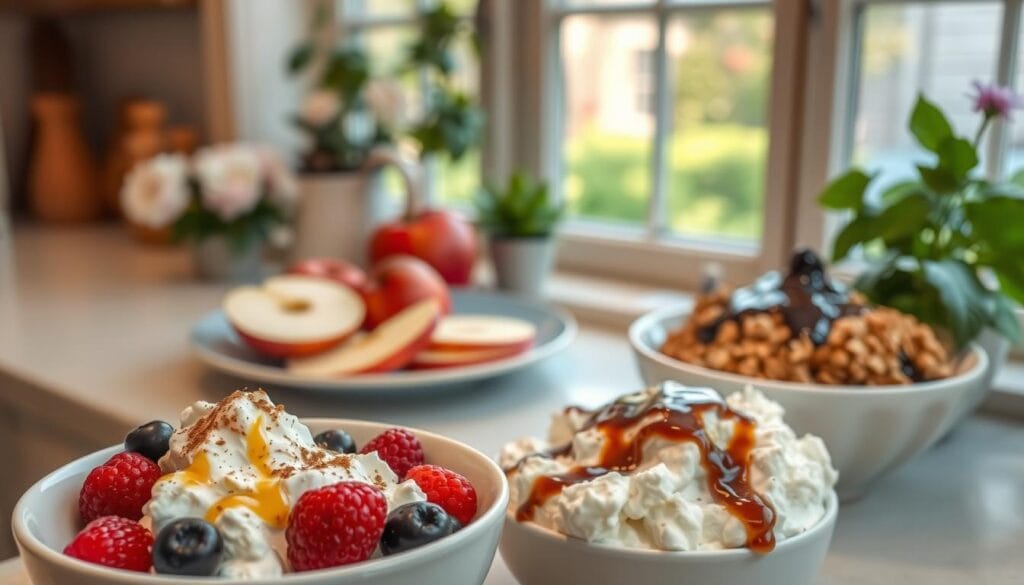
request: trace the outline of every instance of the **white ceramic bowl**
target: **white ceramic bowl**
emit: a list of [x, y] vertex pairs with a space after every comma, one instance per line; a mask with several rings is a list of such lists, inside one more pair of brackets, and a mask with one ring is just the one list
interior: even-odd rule
[[838, 502], [834, 491], [830, 496], [825, 515], [811, 530], [779, 543], [770, 554], [761, 555], [746, 549], [691, 552], [670, 552], [633, 549], [600, 544], [592, 544], [554, 532], [529, 522], [518, 523], [511, 514], [507, 515], [500, 547], [501, 554], [512, 573], [521, 585], [564, 585], [569, 584], [604, 585], [760, 585], [765, 584], [808, 585], [819, 571], [828, 550], [837, 516]]
[[636, 320], [630, 327], [629, 337], [644, 383], [651, 385], [670, 379], [689, 385], [710, 387], [725, 395], [740, 390], [750, 383], [786, 408], [785, 421], [800, 434], [811, 433], [823, 439], [840, 474], [836, 490], [843, 502], [860, 497], [872, 481], [926, 449], [943, 436], [984, 388], [983, 380], [988, 361], [985, 351], [973, 344], [959, 364], [955, 375], [947, 379], [901, 386], [836, 386], [765, 380], [715, 370], [679, 361], [658, 351], [669, 332], [675, 330], [689, 315], [689, 309], [671, 308], [650, 313]]
[[[508, 501], [508, 486], [503, 471], [486, 456], [468, 446], [432, 433], [410, 429], [422, 441], [427, 461], [459, 472], [473, 483], [478, 494], [479, 510], [476, 518], [456, 534], [412, 551], [341, 568], [286, 575], [283, 579], [247, 580], [196, 578], [150, 575], [111, 569], [70, 558], [60, 553], [80, 527], [77, 509], [78, 494], [85, 477], [92, 468], [101, 464], [122, 448], [113, 447], [87, 456], [68, 464], [40, 480], [23, 495], [14, 510], [12, 528], [24, 563], [34, 585], [104, 585], [117, 584], [166, 585], [173, 583], [184, 585], [275, 585], [279, 584], [302, 585], [421, 585], [425, 583], [444, 583], [456, 585], [478, 585], [482, 583], [493, 561]], [[393, 425], [337, 419], [304, 419], [314, 434], [330, 428], [344, 428], [360, 445]]]

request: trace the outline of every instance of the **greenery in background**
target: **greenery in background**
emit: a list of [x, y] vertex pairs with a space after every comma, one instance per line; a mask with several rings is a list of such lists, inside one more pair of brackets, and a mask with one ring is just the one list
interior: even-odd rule
[[[723, 236], [752, 241], [761, 238], [765, 164], [768, 140], [765, 118], [771, 62], [771, 18], [762, 12], [731, 12], [688, 17], [680, 22], [688, 32], [686, 50], [673, 62], [675, 83], [672, 106], [674, 131], [669, 140], [668, 228], [691, 235]], [[643, 223], [647, 216], [647, 204], [650, 194], [650, 138], [609, 134], [592, 125], [581, 129], [566, 145], [567, 172], [565, 191], [572, 214], [620, 222]]]
[[535, 181], [522, 172], [512, 174], [504, 188], [488, 185], [481, 189], [474, 200], [479, 228], [494, 237], [545, 237], [551, 235], [564, 213], [564, 205], [552, 198], [547, 183], [542, 181]]
[[427, 78], [425, 115], [410, 132], [410, 136], [418, 142], [421, 157], [442, 153], [447, 154], [454, 161], [458, 161], [474, 146], [478, 144], [482, 136], [484, 120], [483, 112], [473, 98], [455, 86], [454, 77], [456, 61], [453, 50], [460, 38], [473, 35], [473, 30], [443, 1], [423, 16], [420, 37], [409, 49], [408, 68], [417, 71], [424, 71]]
[[[878, 202], [870, 201], [864, 195], [874, 176], [856, 167], [832, 181], [818, 199], [825, 208], [851, 212], [852, 218], [834, 239], [833, 261], [840, 261], [859, 248], [870, 265], [854, 284], [874, 303], [895, 307], [949, 333], [957, 347], [962, 347], [987, 327], [992, 327], [1014, 343], [1022, 336], [1009, 299], [1024, 304], [1024, 200], [1024, 176], [1019, 174], [1009, 183], [994, 183], [975, 176], [979, 164], [978, 147], [991, 119], [1000, 115], [979, 107], [985, 113], [981, 126], [973, 139], [957, 136], [942, 111], [922, 96], [912, 112], [908, 126], [919, 145], [934, 155], [930, 163], [917, 165], [919, 179], [889, 185]], [[986, 285], [991, 275], [999, 284], [1000, 292]]]

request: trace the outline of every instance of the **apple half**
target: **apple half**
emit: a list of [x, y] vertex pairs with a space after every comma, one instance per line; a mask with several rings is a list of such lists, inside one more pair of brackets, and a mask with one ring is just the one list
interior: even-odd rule
[[287, 367], [289, 372], [300, 376], [311, 377], [342, 377], [360, 374], [388, 372], [402, 368], [409, 364], [419, 352], [429, 344], [432, 333], [442, 313], [442, 308], [436, 299], [429, 298], [409, 306], [379, 325], [373, 330], [323, 354], [288, 360]]
[[430, 346], [431, 350], [459, 352], [457, 351], [483, 351], [496, 350], [514, 354], [529, 348], [533, 344], [537, 330], [535, 325], [522, 319], [488, 315], [457, 314], [443, 317], [432, 335]]
[[312, 355], [323, 352], [343, 342], [359, 329], [365, 317], [365, 304], [359, 294], [347, 286], [318, 277], [286, 275], [269, 278], [259, 286], [242, 286], [228, 292], [222, 306], [227, 318], [242, 340], [256, 351], [267, 356], [282, 358]]
[[415, 369], [438, 369], [469, 366], [487, 363], [519, 355], [527, 350], [529, 346], [519, 348], [515, 347], [505, 348], [468, 350], [464, 349], [456, 350], [443, 350], [429, 349], [419, 352], [412, 362], [411, 367]]

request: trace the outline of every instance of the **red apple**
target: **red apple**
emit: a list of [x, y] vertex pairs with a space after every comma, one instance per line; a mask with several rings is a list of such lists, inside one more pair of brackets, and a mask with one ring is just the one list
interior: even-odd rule
[[416, 369], [436, 369], [476, 365], [504, 359], [518, 355], [526, 351], [529, 346], [492, 349], [464, 350], [443, 350], [427, 349], [418, 353], [412, 361], [411, 366]]
[[442, 319], [432, 336], [430, 349], [434, 350], [455, 351], [503, 350], [514, 353], [527, 349], [531, 346], [536, 335], [537, 326], [527, 321], [515, 318], [487, 315], [460, 314], [447, 316]]
[[406, 254], [418, 257], [432, 266], [448, 284], [465, 285], [469, 283], [477, 253], [477, 238], [473, 226], [458, 214], [439, 210], [429, 210], [421, 213], [407, 213], [406, 218], [380, 226], [373, 235], [370, 244], [370, 255], [372, 264], [394, 254]]
[[343, 260], [332, 258], [311, 258], [296, 262], [288, 268], [287, 274], [315, 276], [332, 280], [350, 287], [358, 291], [362, 290], [366, 282], [366, 274], [362, 269]]
[[287, 367], [292, 374], [310, 377], [340, 377], [359, 374], [386, 372], [405, 367], [429, 342], [430, 336], [441, 314], [441, 309], [436, 299], [428, 298], [407, 307], [372, 331], [328, 352], [315, 356], [293, 359], [288, 362]]
[[242, 340], [261, 354], [273, 357], [289, 357], [311, 355], [325, 351], [341, 343], [358, 330], [365, 317], [365, 305], [360, 296], [350, 288], [329, 280], [307, 276], [286, 275], [268, 279], [260, 286], [242, 286], [229, 291], [223, 302], [224, 313]]
[[389, 257], [376, 264], [371, 271], [363, 291], [363, 295], [367, 306], [366, 327], [372, 329], [378, 326], [407, 307], [419, 301], [430, 298], [436, 299], [443, 314], [448, 314], [452, 308], [447, 285], [437, 272], [426, 263], [412, 256], [399, 255]]

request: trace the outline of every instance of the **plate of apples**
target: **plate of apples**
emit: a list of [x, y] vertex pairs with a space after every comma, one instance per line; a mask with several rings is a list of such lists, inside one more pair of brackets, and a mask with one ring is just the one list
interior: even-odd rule
[[284, 274], [269, 278], [257, 285], [240, 286], [227, 292], [221, 307], [203, 316], [192, 328], [191, 342], [196, 355], [212, 368], [250, 380], [293, 387], [336, 390], [407, 389], [457, 385], [491, 378], [530, 366], [566, 348], [576, 335], [576, 323], [570, 314], [539, 301], [470, 288], [450, 287], [431, 265], [410, 255], [392, 255], [376, 263], [368, 273], [343, 260], [320, 258], [297, 262]]

